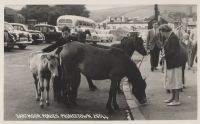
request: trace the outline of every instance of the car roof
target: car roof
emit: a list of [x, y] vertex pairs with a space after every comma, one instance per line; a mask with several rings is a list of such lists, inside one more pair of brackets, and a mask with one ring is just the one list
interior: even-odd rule
[[12, 25], [19, 25], [23, 26], [25, 24], [17, 23], [9, 23]]
[[34, 25], [34, 27], [38, 26], [47, 27], [55, 27], [53, 25], [45, 24], [38, 24]]

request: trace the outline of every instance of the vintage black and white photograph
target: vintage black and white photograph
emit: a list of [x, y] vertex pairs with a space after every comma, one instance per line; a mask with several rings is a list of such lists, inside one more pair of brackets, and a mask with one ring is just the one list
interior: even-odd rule
[[134, 3], [132, 5], [116, 4], [72, 4], [68, 3], [58, 4], [47, 4], [4, 4], [4, 68], [3, 121], [22, 121], [27, 120], [31, 121], [42, 120], [48, 121], [55, 120], [93, 120], [103, 121], [114, 120], [122, 121], [153, 120], [197, 120], [198, 101], [197, 90], [197, 17], [197, 4], [166, 4], [154, 3], [142, 5]]

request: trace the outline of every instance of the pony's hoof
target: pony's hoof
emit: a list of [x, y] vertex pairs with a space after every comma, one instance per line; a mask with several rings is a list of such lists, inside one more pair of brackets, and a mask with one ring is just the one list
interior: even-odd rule
[[172, 92], [170, 90], [166, 90], [167, 94], [168, 93]]
[[114, 105], [114, 109], [116, 110], [120, 110], [119, 106], [118, 105]]
[[42, 104], [40, 104], [40, 108], [42, 108], [43, 110], [44, 106], [43, 104]]
[[97, 89], [97, 87], [96, 86], [92, 86], [88, 88], [92, 91], [98, 90]]
[[45, 103], [47, 104], [45, 105], [50, 106], [50, 103], [48, 102]]
[[37, 98], [36, 97], [36, 101], [39, 101], [41, 99]]
[[113, 108], [109, 108], [108, 111], [109, 114], [111, 114], [115, 111], [114, 110]]

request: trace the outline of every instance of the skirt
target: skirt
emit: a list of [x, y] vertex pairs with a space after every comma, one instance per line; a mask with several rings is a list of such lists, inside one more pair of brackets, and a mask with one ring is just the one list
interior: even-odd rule
[[165, 75], [164, 88], [167, 89], [179, 89], [183, 88], [182, 77], [182, 69], [181, 65], [180, 67], [178, 67], [171, 69], [166, 69], [166, 61], [165, 63]]

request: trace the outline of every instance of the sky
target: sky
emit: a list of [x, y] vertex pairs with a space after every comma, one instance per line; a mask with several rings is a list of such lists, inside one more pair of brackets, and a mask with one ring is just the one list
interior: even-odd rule
[[[94, 10], [107, 9], [120, 6], [122, 5], [86, 5], [86, 8], [89, 10]], [[13, 9], [19, 10], [26, 5], [7, 5], [5, 6]]]

